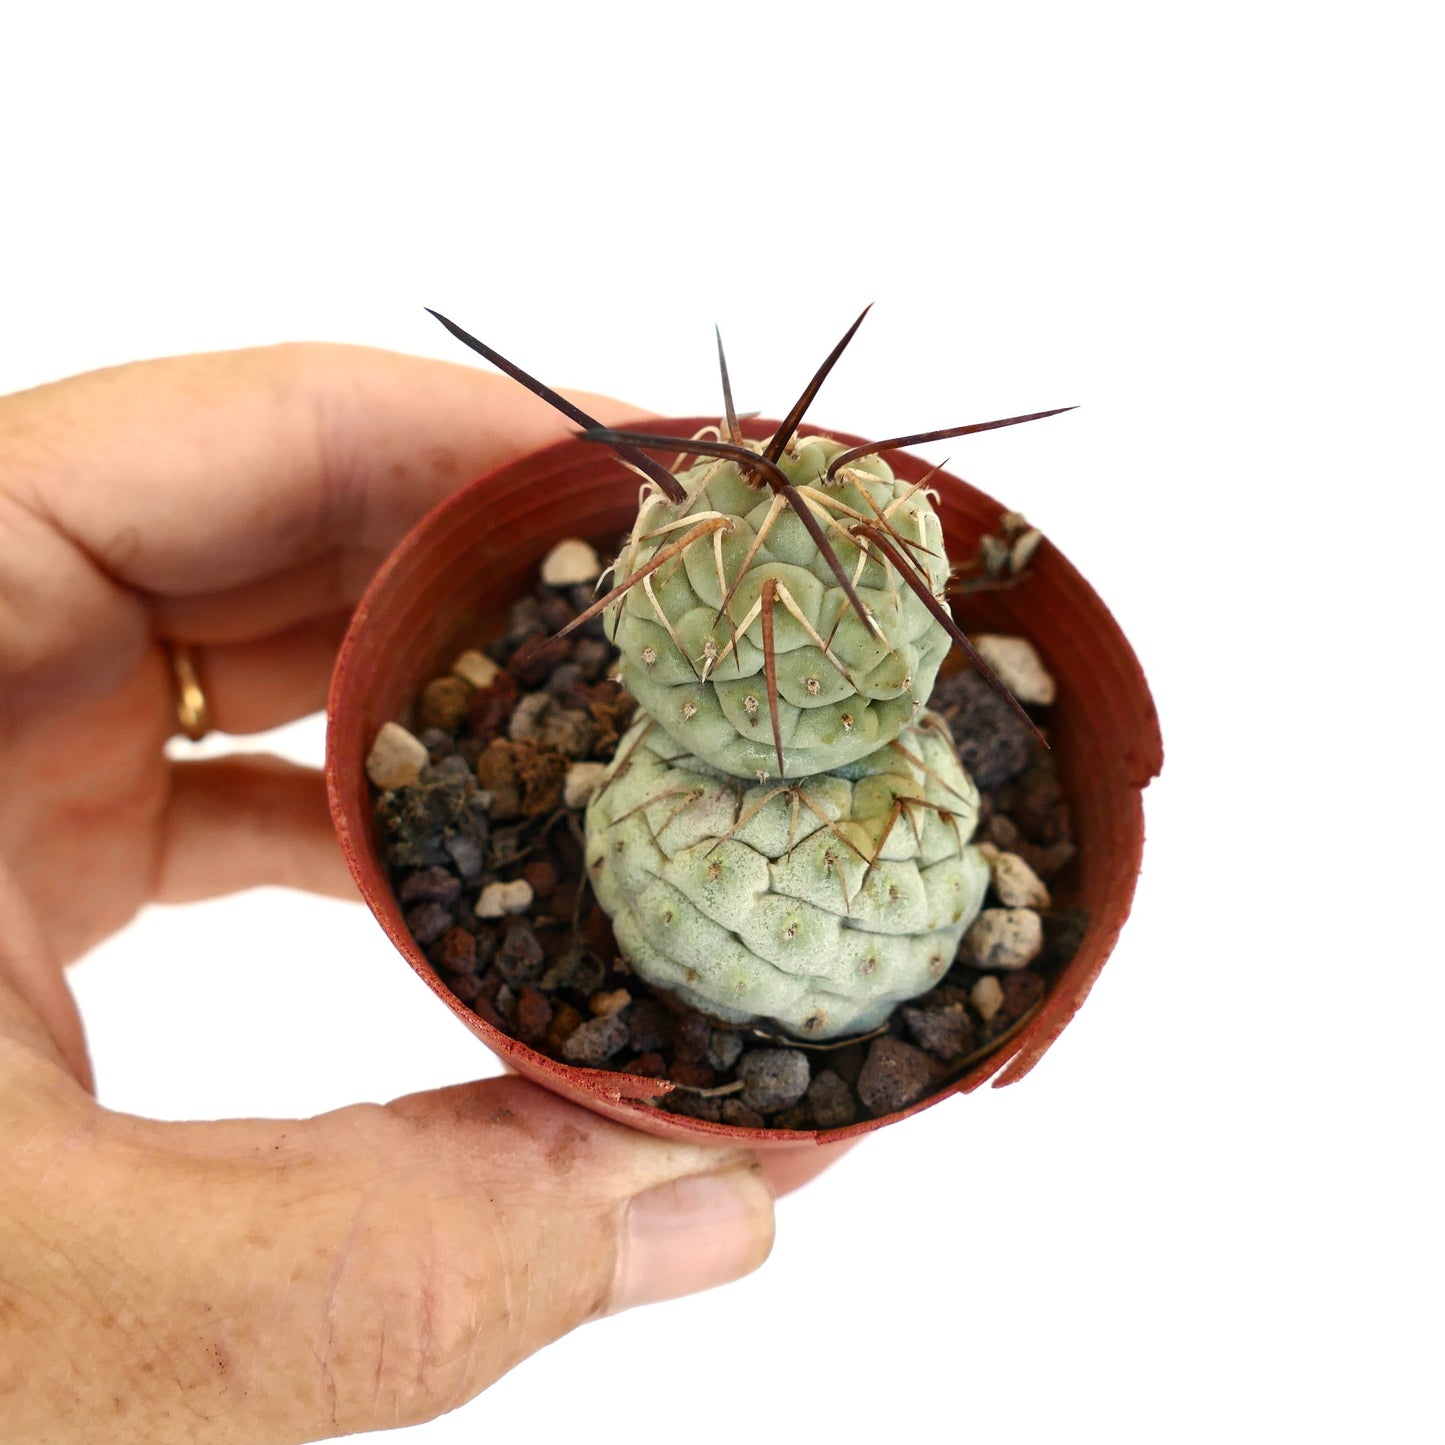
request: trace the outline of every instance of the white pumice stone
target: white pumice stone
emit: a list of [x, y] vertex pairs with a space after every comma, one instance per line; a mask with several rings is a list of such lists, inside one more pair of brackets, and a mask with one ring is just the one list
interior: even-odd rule
[[1056, 697], [1056, 683], [1044, 667], [1033, 645], [1026, 638], [991, 634], [980, 634], [971, 638], [980, 655], [1020, 703], [1045, 706], [1052, 704]]
[[486, 885], [482, 890], [475, 909], [476, 916], [480, 918], [498, 918], [511, 914], [522, 914], [532, 903], [534, 896], [533, 888], [524, 878], [510, 882], [496, 882]]
[[565, 539], [554, 546], [544, 559], [541, 566], [541, 578], [546, 585], [558, 587], [569, 586], [593, 581], [601, 573], [601, 562], [595, 550], [585, 540]]
[[1052, 901], [1047, 887], [1025, 860], [1016, 854], [996, 851], [996, 856], [990, 859], [993, 888], [998, 899], [1007, 908], [1047, 909]]
[[1013, 543], [1009, 558], [1009, 570], [1016, 574], [1022, 572], [1032, 559], [1043, 539], [1042, 533], [1038, 529], [1030, 528], [1020, 535]]
[[608, 764], [601, 762], [574, 762], [569, 767], [565, 777], [563, 794], [565, 806], [569, 808], [582, 808], [587, 804], [607, 773]]
[[991, 1021], [1002, 1006], [1004, 1001], [1003, 989], [997, 978], [992, 975], [985, 975], [977, 980], [970, 991], [969, 1000], [972, 1006], [986, 1022]]
[[385, 791], [415, 784], [422, 769], [429, 763], [429, 754], [424, 744], [400, 724], [390, 721], [382, 726], [366, 759], [366, 769], [369, 779], [376, 787]]
[[1025, 908], [987, 908], [980, 913], [964, 936], [963, 948], [978, 968], [1011, 970], [1023, 968], [1041, 953], [1043, 942], [1042, 922], [1038, 913]]
[[480, 651], [468, 650], [459, 655], [453, 663], [451, 669], [452, 673], [479, 689], [489, 687], [501, 670], [497, 663]]

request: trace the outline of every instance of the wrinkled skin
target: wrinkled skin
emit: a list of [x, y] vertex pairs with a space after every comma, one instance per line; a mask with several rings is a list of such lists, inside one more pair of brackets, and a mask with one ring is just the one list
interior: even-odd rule
[[[563, 435], [566, 424], [507, 382], [467, 369], [348, 348], [299, 346], [124, 366], [0, 400], [0, 1159], [0, 1438], [33, 1441], [301, 1441], [427, 1419], [464, 1401], [533, 1349], [596, 1314], [722, 1282], [758, 1265], [771, 1242], [771, 1193], [818, 1172], [827, 1150], [772, 1163], [767, 1181], [747, 1156], [647, 1139], [507, 1078], [299, 1120], [161, 1123], [115, 1114], [95, 1101], [80, 1023], [62, 968], [154, 900], [177, 901], [278, 881], [351, 897], [316, 774], [263, 757], [171, 764], [161, 751], [176, 722], [165, 640], [193, 645], [218, 729], [264, 730], [320, 707], [344, 618], [382, 556], [428, 507], [458, 484]], [[580, 401], [614, 424], [638, 414], [599, 398]]]

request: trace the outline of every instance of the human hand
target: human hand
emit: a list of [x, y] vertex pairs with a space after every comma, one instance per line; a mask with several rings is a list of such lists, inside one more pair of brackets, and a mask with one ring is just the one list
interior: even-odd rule
[[[193, 648], [217, 728], [238, 733], [268, 728], [320, 707], [346, 616], [380, 560], [415, 518], [458, 484], [566, 434], [568, 424], [509, 382], [474, 370], [350, 348], [299, 346], [125, 366], [0, 400], [0, 1067], [0, 1437], [33, 1440], [305, 1440], [427, 1419], [466, 1400], [531, 1351], [595, 1314], [722, 1283], [761, 1263], [771, 1240], [771, 1190], [746, 1154], [658, 1142], [592, 1116], [514, 1078], [491, 1081], [293, 1122], [156, 1123], [106, 1112], [91, 1099], [83, 1035], [61, 968], [153, 900], [176, 901], [278, 881], [354, 897], [328, 821], [320, 775], [261, 757], [170, 763], [162, 752], [177, 717], [166, 642]], [[580, 403], [613, 425], [637, 417], [619, 404], [581, 396]], [[788, 1185], [819, 1169], [830, 1151], [817, 1150], [772, 1181]]]

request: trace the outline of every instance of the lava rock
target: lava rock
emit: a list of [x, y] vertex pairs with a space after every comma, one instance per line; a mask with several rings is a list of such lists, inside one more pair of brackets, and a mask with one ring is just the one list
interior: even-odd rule
[[736, 1127], [758, 1129], [766, 1126], [763, 1116], [735, 1097], [727, 1097], [722, 1102], [720, 1114], [721, 1122]]
[[530, 638], [545, 636], [547, 629], [541, 617], [539, 601], [535, 595], [527, 594], [517, 599], [510, 608], [508, 630], [502, 642], [512, 652]]
[[843, 1078], [831, 1069], [824, 1069], [814, 1077], [807, 1090], [806, 1099], [816, 1127], [820, 1129], [840, 1128], [856, 1121], [857, 1105], [853, 1092]]
[[719, 1072], [725, 1072], [733, 1068], [743, 1050], [743, 1040], [739, 1034], [731, 1030], [714, 1027], [704, 1059], [708, 1066]]
[[929, 705], [949, 723], [962, 763], [980, 789], [994, 789], [1023, 768], [1037, 744], [1031, 732], [1006, 701], [996, 694], [979, 673], [968, 669], [938, 683]]
[[791, 1107], [801, 1099], [809, 1086], [811, 1071], [807, 1055], [799, 1050], [780, 1048], [761, 1048], [744, 1054], [737, 1066], [737, 1076], [743, 1081], [742, 1102], [764, 1115]]
[[418, 943], [425, 947], [435, 942], [455, 924], [455, 915], [453, 909], [441, 903], [429, 901], [417, 905], [406, 912], [405, 919], [409, 930]]
[[545, 995], [532, 985], [523, 985], [518, 992], [515, 1018], [518, 1036], [524, 1043], [535, 1044], [544, 1039], [552, 1023], [553, 1009]]
[[588, 637], [581, 637], [573, 648], [572, 663], [579, 669], [582, 680], [589, 683], [596, 681], [604, 675], [611, 663], [614, 651], [605, 641]]
[[464, 1003], [475, 1004], [482, 992], [482, 979], [474, 973], [465, 973], [452, 976], [446, 982], [454, 995]]
[[[551, 593], [539, 597], [539, 615], [551, 634], [559, 633], [575, 619], [576, 612], [565, 597]], [[564, 642], [553, 663], [559, 662], [570, 653], [571, 645], [570, 641], [553, 638]]]
[[964, 1055], [972, 1041], [973, 1024], [962, 1004], [926, 1007], [905, 1006], [902, 1010], [903, 1022], [917, 1044], [928, 1053], [941, 1060], [949, 1061]]
[[716, 1074], [704, 1064], [676, 1060], [668, 1070], [667, 1077], [675, 1083], [697, 1089], [710, 1089], [716, 1084]]
[[554, 1001], [554, 1017], [546, 1038], [546, 1046], [553, 1054], [560, 1054], [571, 1035], [583, 1021], [581, 1013], [571, 1004], [564, 1000], [559, 1002]]
[[478, 962], [477, 939], [461, 927], [453, 927], [442, 935], [432, 956], [438, 967], [452, 974], [463, 974], [476, 972]]
[[669, 1041], [671, 1036], [670, 1019], [665, 1010], [651, 999], [641, 999], [629, 1010], [629, 1033], [631, 1046], [642, 1054], [661, 1050]]
[[531, 927], [523, 921], [517, 919], [508, 930], [495, 956], [494, 966], [504, 980], [515, 987], [535, 983], [540, 975], [545, 958], [544, 951]]
[[544, 747], [553, 749], [568, 758], [576, 760], [586, 759], [590, 753], [595, 735], [595, 729], [587, 713], [571, 708], [555, 707], [543, 717], [538, 730], [538, 738]]
[[699, 1062], [706, 1056], [711, 1040], [711, 1024], [701, 1013], [688, 1011], [675, 1022], [673, 1037], [676, 1057], [686, 1062]]
[[451, 733], [440, 728], [432, 727], [425, 730], [419, 735], [419, 739], [426, 748], [432, 766], [455, 753], [455, 741]]
[[811, 1130], [814, 1126], [813, 1116], [805, 1098], [800, 1102], [773, 1115], [771, 1122], [772, 1127], [780, 1130], [801, 1131]]
[[469, 713], [469, 727], [474, 737], [484, 743], [506, 734], [520, 691], [517, 680], [510, 672], [498, 670], [490, 684], [477, 691], [471, 702]]
[[663, 1102], [663, 1107], [670, 1112], [709, 1122], [720, 1122], [723, 1101], [715, 1097], [707, 1097], [679, 1089], [669, 1094]]
[[523, 877], [530, 887], [535, 900], [540, 903], [546, 903], [552, 896], [556, 890], [558, 882], [557, 869], [548, 859], [532, 859], [524, 866]]
[[628, 1042], [628, 1028], [625, 1018], [615, 1013], [585, 1021], [577, 1026], [568, 1038], [562, 1050], [564, 1059], [588, 1067], [598, 1067], [623, 1048]]
[[937, 1065], [918, 1049], [889, 1035], [873, 1040], [857, 1083], [858, 1098], [875, 1117], [905, 1108], [921, 1099], [939, 1076]]
[[478, 840], [464, 834], [454, 834], [444, 839], [443, 846], [461, 878], [470, 881], [474, 880], [482, 874], [484, 860], [483, 846]]
[[573, 942], [564, 947], [549, 965], [541, 981], [541, 986], [550, 990], [570, 988], [584, 994], [595, 992], [605, 978], [605, 969], [584, 944]]
[[404, 905], [422, 902], [455, 903], [460, 893], [461, 884], [459, 879], [443, 867], [433, 867], [410, 873], [403, 879], [398, 889], [398, 899]]
[[1025, 970], [1005, 975], [1002, 982], [1004, 998], [1004, 1013], [1010, 1025], [1021, 1018], [1043, 999], [1046, 987], [1041, 976], [1029, 970]]
[[1071, 908], [1047, 915], [1043, 920], [1044, 947], [1040, 962], [1052, 969], [1059, 969], [1072, 959], [1082, 943], [1088, 928], [1089, 918], [1087, 910], [1080, 908]]
[[537, 737], [543, 716], [552, 708], [554, 700], [545, 692], [526, 693], [518, 699], [508, 726], [508, 735], [513, 742]]
[[564, 700], [572, 690], [584, 681], [581, 669], [574, 661], [563, 664], [555, 669], [546, 683], [546, 692], [555, 699]]
[[541, 634], [530, 637], [520, 645], [508, 660], [508, 669], [525, 689], [533, 689], [543, 686], [556, 665], [567, 657], [568, 640], [552, 638], [547, 635], [551, 630], [543, 622]]

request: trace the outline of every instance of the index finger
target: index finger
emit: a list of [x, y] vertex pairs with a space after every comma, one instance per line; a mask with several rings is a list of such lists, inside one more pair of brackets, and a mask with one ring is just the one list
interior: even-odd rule
[[[356, 347], [307, 343], [138, 363], [97, 372], [0, 399], [0, 444], [6, 463], [3, 486], [30, 511], [51, 522], [113, 581], [160, 598], [187, 598], [243, 587], [339, 549], [385, 552], [429, 506], [457, 487], [513, 458], [565, 438], [576, 426], [509, 379], [470, 367]], [[619, 403], [578, 395], [579, 404], [607, 422], [640, 414]]]

